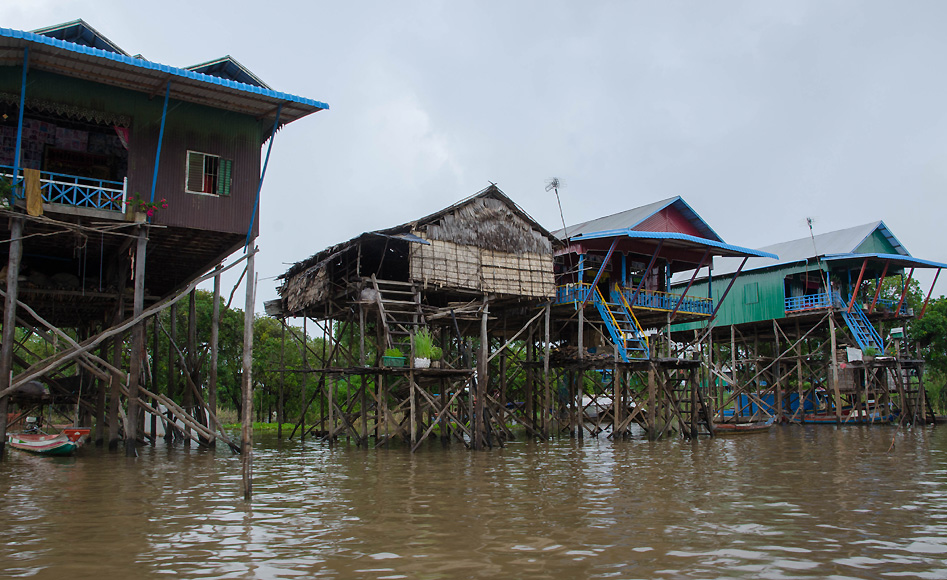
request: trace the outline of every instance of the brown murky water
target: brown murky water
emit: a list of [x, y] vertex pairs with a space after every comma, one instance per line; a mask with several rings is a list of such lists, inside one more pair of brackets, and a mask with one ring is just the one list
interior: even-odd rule
[[179, 448], [145, 448], [136, 461], [89, 447], [75, 458], [39, 458], [12, 451], [0, 471], [0, 577], [67, 578], [267, 578], [947, 578], [947, 426], [898, 432], [890, 427], [775, 427], [770, 433], [689, 443], [678, 441], [559, 440], [548, 444], [514, 442], [504, 449], [480, 453], [434, 447], [412, 455], [401, 449], [367, 451], [343, 444], [330, 449], [320, 442], [282, 443], [262, 437], [256, 446], [254, 503], [247, 507], [239, 497], [240, 461], [223, 448], [215, 453]]

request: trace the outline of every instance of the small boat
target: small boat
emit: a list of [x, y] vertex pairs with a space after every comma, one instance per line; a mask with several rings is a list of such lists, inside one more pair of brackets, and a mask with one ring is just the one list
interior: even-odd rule
[[719, 435], [745, 434], [765, 432], [775, 423], [772, 417], [765, 421], [756, 421], [737, 423], [714, 423], [714, 434]]
[[[863, 411], [859, 411], [853, 414], [850, 409], [843, 409], [841, 416], [841, 424], [883, 424], [891, 422], [894, 416], [892, 415], [883, 415], [879, 412], [873, 412], [869, 414]], [[817, 413], [803, 415], [803, 423], [814, 424], [836, 424], [837, 420], [835, 413]]]
[[89, 434], [91, 429], [85, 428], [65, 428], [61, 433], [53, 435], [37, 434], [9, 434], [8, 439], [11, 447], [41, 455], [70, 455], [81, 445], [81, 438]]

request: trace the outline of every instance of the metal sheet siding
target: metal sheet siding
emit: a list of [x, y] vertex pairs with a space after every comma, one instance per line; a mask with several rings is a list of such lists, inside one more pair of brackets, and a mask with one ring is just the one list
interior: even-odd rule
[[855, 249], [855, 253], [867, 253], [890, 254], [896, 254], [897, 252], [894, 247], [881, 232], [877, 230]]
[[[805, 266], [794, 265], [789, 267], [771, 270], [743, 273], [736, 281], [719, 309], [714, 323], [716, 327], [785, 318], [785, 290], [784, 281], [786, 276], [806, 270]], [[728, 275], [713, 278], [713, 293], [714, 305], [718, 304], [731, 279]], [[707, 293], [707, 280], [693, 284], [687, 295], [706, 297]], [[672, 327], [672, 331], [689, 330], [695, 328], [705, 328], [705, 322], [676, 325]], [[747, 303], [748, 286], [756, 284], [758, 300], [754, 303]], [[680, 292], [683, 287], [674, 286], [671, 292]]]
[[[168, 209], [159, 211], [155, 223], [165, 225], [232, 233], [247, 233], [259, 181], [260, 161], [260, 150], [258, 138], [261, 129], [259, 123], [253, 119], [196, 105], [182, 104], [169, 112], [161, 154], [160, 169], [155, 196], [156, 200], [168, 199]], [[231, 195], [222, 196], [187, 193], [185, 187], [187, 150], [219, 156], [233, 161]], [[160, 120], [149, 123], [135, 124], [133, 138], [136, 144], [134, 165], [130, 164], [130, 191], [140, 191], [143, 199], [150, 193], [153, 166]]]
[[[171, 99], [169, 104], [155, 197], [167, 199], [169, 208], [158, 212], [154, 222], [163, 225], [245, 234], [249, 224], [261, 169], [260, 136], [269, 128], [253, 117]], [[150, 196], [163, 102], [161, 91], [153, 98], [141, 93], [39, 71], [30, 71], [26, 100], [40, 100], [129, 117], [131, 121], [128, 158], [128, 197], [137, 194], [146, 201]], [[231, 195], [226, 197], [185, 193], [186, 153], [189, 149], [233, 160]], [[2, 67], [0, 71], [0, 92], [19, 94], [20, 67]]]
[[681, 233], [697, 237], [703, 237], [701, 233], [691, 222], [672, 206], [663, 209], [646, 219], [638, 225], [633, 228], [636, 231], [667, 232], [672, 232]]

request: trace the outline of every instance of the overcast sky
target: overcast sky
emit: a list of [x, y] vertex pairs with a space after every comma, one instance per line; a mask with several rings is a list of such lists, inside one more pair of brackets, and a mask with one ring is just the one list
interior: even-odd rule
[[[809, 235], [805, 219], [812, 216], [816, 234], [883, 219], [913, 256], [947, 263], [944, 217], [947, 182], [947, 33], [947, 2], [816, 1], [812, 2], [322, 2], [168, 1], [157, 3], [97, 0], [6, 0], [0, 4], [0, 26], [26, 30], [82, 18], [132, 55], [174, 66], [187, 66], [230, 54], [276, 90], [320, 100], [332, 107], [288, 125], [277, 135], [264, 185], [261, 220], [258, 303], [277, 297], [274, 278], [292, 263], [362, 232], [402, 224], [469, 196], [493, 182], [550, 231], [561, 227], [555, 196], [544, 189], [547, 178], [559, 176], [565, 220], [573, 224], [680, 194], [728, 243], [758, 247]], [[934, 274], [926, 270], [918, 276], [926, 293]], [[946, 274], [934, 294], [947, 293]]]

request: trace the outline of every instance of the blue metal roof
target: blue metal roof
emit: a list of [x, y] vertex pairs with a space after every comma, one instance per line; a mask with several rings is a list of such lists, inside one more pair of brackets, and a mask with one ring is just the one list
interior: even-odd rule
[[858, 253], [849, 253], [845, 254], [837, 254], [827, 255], [822, 258], [825, 261], [851, 260], [853, 261], [862, 262], [867, 259], [883, 261], [887, 261], [897, 266], [916, 268], [947, 268], [947, 264], [926, 260], [916, 258], [899, 254], [892, 254], [872, 253], [868, 254]]
[[715, 248], [721, 251], [714, 255], [729, 256], [758, 257], [778, 259], [777, 255], [769, 253], [694, 236], [672, 232], [654, 232], [638, 231], [630, 229], [618, 229], [582, 234], [572, 237], [572, 241], [620, 237], [644, 240], [669, 240], [683, 242], [680, 246], [701, 247]]
[[329, 107], [326, 103], [262, 87], [158, 63], [30, 32], [0, 28], [0, 64], [15, 64], [22, 61], [22, 49], [29, 44], [52, 48], [56, 51], [30, 50], [30, 68], [43, 69], [47, 67], [58, 74], [72, 74], [94, 81], [151, 93], [169, 81], [172, 86], [172, 98], [191, 101], [260, 116], [274, 116], [276, 105], [284, 104], [282, 118], [287, 122]]

